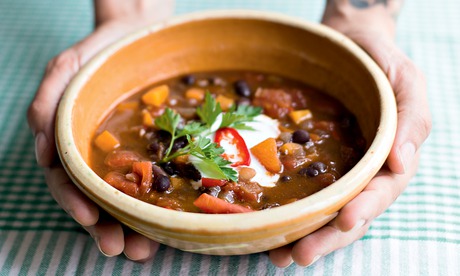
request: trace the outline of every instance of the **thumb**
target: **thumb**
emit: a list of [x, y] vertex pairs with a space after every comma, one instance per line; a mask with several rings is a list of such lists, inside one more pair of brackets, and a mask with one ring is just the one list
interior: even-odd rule
[[426, 82], [422, 73], [402, 51], [401, 52], [391, 40], [367, 35], [350, 35], [350, 37], [362, 47], [377, 63], [382, 69], [386, 75], [392, 87], [396, 97], [398, 117], [398, 123], [395, 140], [387, 160], [387, 164], [392, 172], [401, 174], [407, 171], [415, 160], [416, 153], [430, 133], [432, 123], [429, 108], [426, 90]]
[[68, 84], [82, 66], [100, 50], [105, 47], [113, 41], [123, 35], [128, 28], [123, 29], [116, 23], [101, 26], [96, 31], [86, 38], [49, 61], [44, 76], [35, 96], [28, 109], [27, 116], [29, 125], [35, 137], [35, 148], [37, 161], [40, 166], [49, 166], [53, 163], [56, 153], [54, 142], [54, 119], [56, 114], [56, 110], [61, 97]]

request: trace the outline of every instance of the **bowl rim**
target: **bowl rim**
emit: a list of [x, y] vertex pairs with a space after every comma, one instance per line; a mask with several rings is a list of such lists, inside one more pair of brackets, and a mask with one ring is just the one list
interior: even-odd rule
[[[214, 10], [191, 13], [173, 17], [165, 21], [144, 27], [126, 36], [105, 48], [88, 61], [70, 82], [64, 93], [59, 105], [56, 118], [56, 144], [60, 158], [66, 171], [74, 182], [78, 182], [79, 188], [89, 196], [100, 198], [119, 212], [139, 218], [139, 214], [143, 214], [141, 220], [150, 224], [156, 225], [164, 229], [172, 229], [183, 232], [207, 231], [208, 234], [239, 231], [248, 231], [252, 229], [264, 229], [271, 225], [280, 225], [288, 221], [295, 221], [301, 216], [310, 216], [315, 213], [322, 212], [351, 193], [364, 188], [362, 182], [382, 166], [392, 146], [396, 131], [397, 117], [395, 100], [393, 91], [389, 82], [382, 70], [361, 48], [348, 38], [326, 26], [274, 12], [239, 10]], [[166, 209], [147, 203], [124, 194], [102, 180], [86, 163], [78, 151], [73, 138], [72, 123], [73, 106], [80, 90], [95, 71], [114, 53], [137, 40], [166, 28], [197, 21], [210, 19], [250, 19], [267, 21], [299, 28], [328, 39], [344, 48], [355, 56], [370, 73], [380, 91], [380, 102], [382, 111], [377, 132], [374, 139], [362, 158], [351, 170], [331, 185], [310, 196], [289, 204], [266, 210], [240, 214], [208, 214], [184, 212]], [[115, 202], [109, 202], [106, 198], [112, 198]]]

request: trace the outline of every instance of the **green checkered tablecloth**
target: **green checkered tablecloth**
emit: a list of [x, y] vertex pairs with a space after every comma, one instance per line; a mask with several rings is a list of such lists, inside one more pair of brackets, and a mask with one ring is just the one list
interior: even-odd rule
[[[366, 235], [360, 240], [321, 259], [312, 267], [304, 268], [293, 265], [283, 270], [271, 265], [266, 254], [223, 257], [193, 254], [162, 246], [153, 260], [144, 264], [134, 263], [123, 257], [107, 258], [101, 255], [90, 237], [58, 207], [48, 192], [41, 169], [36, 166], [34, 158], [34, 142], [26, 123], [25, 112], [40, 81], [45, 65], [50, 58], [91, 32], [92, 22], [92, 6], [90, 1], [66, 0], [0, 0], [0, 275], [80, 275], [95, 274], [136, 275], [140, 274], [167, 275], [238, 275], [242, 274], [255, 275], [305, 274], [310, 275], [460, 275], [460, 38], [460, 0], [427, 1], [429, 0], [407, 1], [399, 19], [398, 44], [426, 74], [434, 125], [432, 134], [424, 145], [419, 172], [406, 190], [389, 209], [374, 222]], [[276, 11], [318, 22], [325, 1], [279, 0], [177, 1], [176, 10], [178, 14], [207, 9], [241, 8]]]

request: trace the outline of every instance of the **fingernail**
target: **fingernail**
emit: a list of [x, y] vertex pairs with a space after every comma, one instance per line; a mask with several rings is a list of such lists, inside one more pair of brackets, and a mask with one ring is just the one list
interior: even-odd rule
[[347, 232], [352, 232], [359, 229], [365, 225], [366, 221], [367, 220], [361, 219], [359, 220], [358, 220], [354, 226], [352, 226], [354, 227]]
[[112, 257], [116, 255], [110, 255], [104, 252], [101, 247], [100, 244], [100, 237], [96, 234], [90, 232], [90, 235], [94, 240], [98, 248], [101, 253], [102, 254], [107, 257]]
[[400, 160], [403, 166], [404, 171], [405, 173], [410, 166], [414, 159], [415, 153], [415, 147], [413, 143], [408, 142], [408, 143], [403, 144], [400, 148]]
[[311, 263], [306, 266], [306, 267], [310, 267], [311, 266], [317, 261], [321, 258], [321, 255], [316, 255], [313, 259]]
[[280, 267], [282, 268], [286, 268], [290, 266], [295, 262], [291, 259], [290, 262], [285, 266]]
[[98, 237], [94, 238], [94, 239], [98, 248], [101, 253], [102, 254], [107, 257], [112, 257], [116, 255], [111, 255], [104, 252], [101, 247], [100, 244], [99, 238]]
[[43, 156], [48, 146], [48, 140], [44, 133], [42, 132], [40, 132], [36, 135], [35, 140], [35, 153], [36, 159], [38, 164], [41, 165]]

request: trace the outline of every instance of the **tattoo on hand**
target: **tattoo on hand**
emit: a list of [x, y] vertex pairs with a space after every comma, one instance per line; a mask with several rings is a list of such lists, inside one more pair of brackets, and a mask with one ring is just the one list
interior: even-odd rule
[[383, 6], [388, 6], [388, 0], [350, 0], [350, 4], [355, 7], [358, 8], [362, 9], [370, 7], [374, 5], [381, 4], [385, 5]]
[[[386, 8], [391, 16], [395, 19], [396, 19], [400, 11], [400, 9], [402, 5], [403, 0], [348, 0], [351, 6], [361, 10], [373, 7], [374, 6], [381, 4]], [[331, 1], [333, 0], [328, 0]]]

